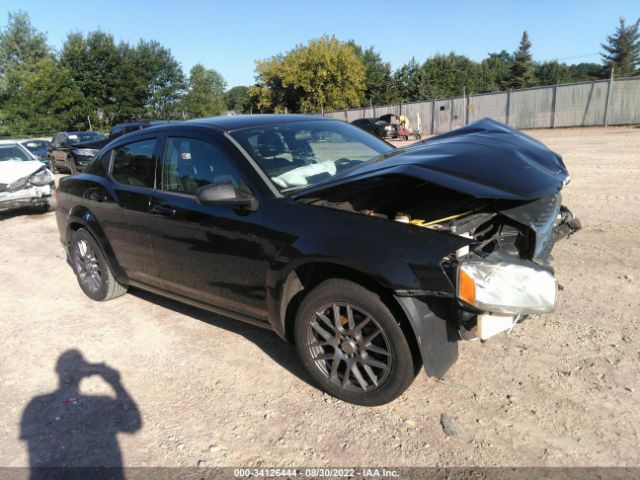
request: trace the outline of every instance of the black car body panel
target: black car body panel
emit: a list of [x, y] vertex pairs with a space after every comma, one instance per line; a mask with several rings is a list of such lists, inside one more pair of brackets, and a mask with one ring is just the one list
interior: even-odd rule
[[[462, 251], [481, 257], [499, 250], [532, 263], [545, 264], [553, 242], [560, 203], [559, 192], [568, 175], [560, 157], [529, 137], [487, 119], [409, 148], [395, 150], [319, 183], [282, 196], [273, 188], [231, 137], [232, 131], [255, 126], [322, 120], [302, 115], [258, 115], [216, 118], [156, 126], [118, 138], [109, 144], [82, 174], [60, 179], [60, 202], [56, 216], [62, 242], [67, 249], [74, 229], [85, 226], [99, 243], [118, 281], [272, 329], [283, 338], [290, 338], [291, 315], [304, 292], [313, 287], [318, 271], [359, 279], [388, 296], [398, 314], [408, 318], [429, 375], [441, 376], [457, 358], [457, 326], [477, 314], [456, 302], [455, 256]], [[194, 196], [160, 190], [163, 172], [160, 165], [170, 136], [181, 136], [215, 142], [233, 158], [246, 186], [255, 195], [257, 209], [249, 210], [227, 205], [201, 205]], [[109, 172], [110, 152], [131, 142], [154, 139], [155, 182], [150, 188], [117, 183]], [[438, 228], [423, 228], [393, 220], [393, 213], [414, 202], [420, 219], [440, 218]], [[435, 209], [418, 204], [440, 202]]]

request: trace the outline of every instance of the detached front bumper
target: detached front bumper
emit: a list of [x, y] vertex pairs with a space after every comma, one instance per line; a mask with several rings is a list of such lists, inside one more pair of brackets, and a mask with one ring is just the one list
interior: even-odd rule
[[0, 212], [21, 208], [32, 207], [41, 207], [51, 205], [53, 190], [52, 185], [45, 185], [43, 186], [32, 186], [11, 192], [0, 192]]

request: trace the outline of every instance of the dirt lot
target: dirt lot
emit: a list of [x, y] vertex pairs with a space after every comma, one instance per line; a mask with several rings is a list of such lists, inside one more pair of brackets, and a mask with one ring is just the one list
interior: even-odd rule
[[[292, 349], [271, 333], [139, 291], [106, 303], [94, 303], [82, 294], [60, 247], [53, 213], [12, 216], [0, 221], [0, 330], [3, 334], [0, 355], [0, 466], [29, 466], [27, 443], [21, 439], [21, 420], [34, 457], [41, 457], [50, 445], [63, 445], [74, 463], [122, 463], [126, 466], [346, 466], [350, 465], [437, 466], [639, 466], [640, 364], [640, 235], [640, 128], [536, 130], [531, 133], [563, 155], [574, 179], [565, 191], [565, 202], [581, 219], [585, 229], [555, 247], [555, 264], [562, 289], [556, 314], [531, 318], [509, 334], [500, 335], [486, 343], [461, 343], [460, 359], [441, 383], [420, 375], [410, 389], [396, 402], [380, 408], [355, 407], [330, 398], [311, 386]], [[119, 372], [122, 388], [113, 369], [81, 380], [79, 394], [73, 392], [72, 379], [66, 378], [59, 389], [55, 367], [60, 355], [76, 348], [91, 363], [103, 362]], [[458, 435], [447, 438], [441, 425], [441, 414], [448, 415]], [[101, 438], [81, 436], [99, 423]], [[57, 432], [54, 439], [39, 435], [47, 430]], [[128, 418], [112, 425], [112, 417]], [[53, 394], [30, 403], [34, 397]]]

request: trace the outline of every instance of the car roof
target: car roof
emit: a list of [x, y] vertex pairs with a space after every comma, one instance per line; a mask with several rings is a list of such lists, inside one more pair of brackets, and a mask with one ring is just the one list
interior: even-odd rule
[[153, 126], [157, 125], [166, 124], [172, 122], [169, 120], [136, 120], [138, 121], [125, 122], [121, 122], [113, 125], [112, 128], [118, 127], [122, 127], [134, 125], [149, 125]]
[[208, 126], [213, 126], [228, 131], [254, 127], [280, 124], [292, 122], [317, 121], [330, 121], [334, 120], [314, 115], [294, 114], [253, 114], [251, 115], [242, 115], [222, 116], [198, 119], [188, 120], [180, 123], [182, 124]]

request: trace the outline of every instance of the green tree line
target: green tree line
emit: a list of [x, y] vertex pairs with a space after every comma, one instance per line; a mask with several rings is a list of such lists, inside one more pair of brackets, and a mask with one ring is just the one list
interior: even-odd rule
[[48, 135], [58, 131], [73, 129], [107, 129], [115, 123], [140, 119], [182, 119], [218, 115], [227, 112], [312, 112], [460, 96], [465, 89], [466, 94], [608, 78], [613, 68], [616, 77], [639, 75], [640, 64], [640, 20], [628, 26], [623, 19], [602, 45], [602, 63], [565, 64], [555, 60], [536, 63], [531, 56], [531, 41], [525, 30], [516, 50], [490, 53], [480, 62], [455, 53], [433, 55], [421, 63], [414, 58], [394, 71], [373, 47], [364, 48], [352, 40], [344, 42], [332, 36], [324, 36], [267, 59], [256, 60], [256, 84], [227, 89], [226, 81], [220, 73], [197, 63], [186, 75], [170, 50], [155, 41], [140, 40], [136, 45], [116, 41], [108, 32], [70, 33], [59, 51], [55, 51], [48, 45], [46, 35], [32, 26], [27, 12], [9, 13], [7, 24], [0, 31], [0, 135]]

